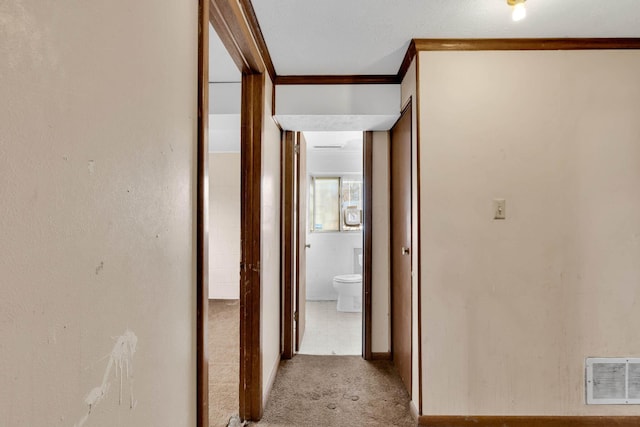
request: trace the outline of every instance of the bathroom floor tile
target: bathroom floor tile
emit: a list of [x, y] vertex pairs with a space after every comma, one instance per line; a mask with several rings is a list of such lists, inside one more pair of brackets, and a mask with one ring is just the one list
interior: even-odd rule
[[360, 355], [362, 343], [362, 318], [361, 313], [353, 313], [337, 312], [336, 307], [336, 301], [306, 301], [306, 328], [299, 354], [330, 355]]

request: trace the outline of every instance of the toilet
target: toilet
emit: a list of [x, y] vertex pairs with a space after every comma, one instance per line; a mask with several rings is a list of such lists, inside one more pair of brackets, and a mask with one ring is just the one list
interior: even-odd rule
[[333, 281], [333, 287], [338, 292], [337, 309], [338, 312], [362, 312], [362, 274], [347, 274], [342, 275], [334, 276]]

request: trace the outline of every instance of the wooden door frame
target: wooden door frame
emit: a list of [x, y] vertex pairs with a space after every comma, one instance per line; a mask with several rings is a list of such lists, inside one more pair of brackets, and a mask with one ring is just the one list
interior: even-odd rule
[[365, 360], [373, 360], [372, 345], [372, 258], [373, 226], [372, 222], [373, 214], [372, 210], [373, 180], [373, 131], [366, 131], [363, 135], [363, 208], [364, 212], [363, 233], [363, 260], [362, 283], [363, 287], [362, 338], [362, 355]]
[[242, 74], [241, 140], [241, 247], [240, 282], [240, 371], [239, 394], [239, 415], [244, 420], [259, 420], [262, 415], [262, 365], [261, 342], [261, 192], [262, 156], [262, 129], [264, 113], [264, 90], [265, 78], [264, 74]]
[[[363, 197], [364, 220], [363, 225], [363, 272], [362, 357], [366, 360], [374, 359], [371, 348], [372, 332], [372, 243], [373, 235], [372, 226], [373, 140], [373, 132], [366, 130], [363, 134], [363, 182], [364, 186]], [[283, 242], [291, 242], [296, 232], [296, 223], [293, 219], [293, 212], [296, 208], [295, 197], [295, 188], [300, 185], [301, 177], [295, 175], [293, 166], [295, 145], [298, 138], [296, 132], [290, 131], [283, 131], [283, 169], [282, 202], [283, 212], [281, 225], [282, 229]], [[282, 341], [282, 359], [290, 359], [294, 354], [295, 342], [293, 313], [295, 309], [294, 294], [293, 290], [296, 279], [298, 258], [294, 250], [286, 250], [283, 246], [282, 255], [283, 276], [282, 288], [283, 300], [281, 321], [282, 329], [281, 333]]]
[[275, 74], [249, 0], [199, 0], [198, 33], [198, 136], [197, 181], [197, 272], [196, 276], [197, 298], [197, 344], [196, 348], [197, 370], [196, 412], [197, 427], [208, 427], [208, 355], [207, 340], [208, 318], [208, 155], [208, 70], [209, 56], [208, 45], [209, 23], [211, 23], [242, 75], [241, 130], [242, 195], [241, 202], [242, 249], [240, 306], [240, 356], [239, 415], [244, 420], [258, 421], [262, 414], [261, 293], [260, 249], [261, 235], [260, 224], [262, 129], [264, 114], [264, 94], [266, 73], [274, 80]]
[[281, 191], [281, 233], [282, 237], [281, 256], [282, 276], [281, 329], [281, 342], [282, 359], [291, 359], [294, 354], [294, 321], [293, 317], [294, 307], [294, 294], [293, 290], [296, 278], [295, 259], [294, 251], [295, 245], [295, 211], [296, 207], [294, 195], [295, 175], [295, 157], [296, 131], [283, 131], [282, 136]]
[[197, 88], [197, 125], [196, 210], [196, 400], [196, 421], [198, 427], [207, 427], [209, 422], [208, 353], [208, 264], [208, 139], [209, 99], [208, 95], [209, 81], [209, 0], [199, 0], [198, 7], [198, 65]]

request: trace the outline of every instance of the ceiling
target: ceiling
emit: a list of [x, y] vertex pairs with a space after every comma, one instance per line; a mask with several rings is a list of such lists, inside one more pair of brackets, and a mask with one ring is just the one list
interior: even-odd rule
[[[511, 20], [511, 9], [504, 0], [329, 0], [313, 1], [291, 0], [251, 0], [277, 74], [281, 76], [294, 75], [396, 75], [412, 38], [501, 38], [640, 37], [640, 0], [530, 0], [526, 2], [527, 18], [519, 23]], [[291, 121], [286, 129], [325, 130], [359, 130], [376, 128], [368, 122], [376, 118], [370, 115], [358, 116], [317, 114], [308, 115], [297, 114], [280, 118], [282, 124]], [[210, 25], [210, 83], [240, 82], [241, 75], [216, 33]], [[211, 121], [211, 149], [215, 151], [238, 150], [239, 144], [238, 116]], [[233, 140], [233, 145], [217, 145], [221, 138]], [[224, 102], [230, 100], [218, 99], [213, 102]]]
[[358, 131], [328, 132], [320, 132], [316, 131], [310, 132], [306, 131], [304, 134], [308, 149], [312, 150], [331, 151], [354, 151], [361, 152], [363, 145], [363, 133]]
[[211, 25], [209, 25], [209, 83], [218, 83], [241, 82], [241, 74], [237, 67], [231, 58], [219, 37]]
[[240, 152], [240, 91], [235, 89], [234, 85], [228, 83], [236, 83], [241, 81], [241, 74], [211, 24], [209, 30], [209, 82], [213, 83], [210, 87], [210, 112], [216, 112], [209, 115], [209, 151], [219, 153]]
[[412, 38], [500, 38], [549, 37], [553, 38], [576, 37], [640, 37], [640, 0], [528, 0], [526, 4], [528, 15], [524, 21], [513, 22], [510, 17], [511, 10], [505, 0], [332, 0], [311, 1], [291, 0], [254, 0], [252, 3], [277, 74], [282, 75], [341, 75], [396, 74]]

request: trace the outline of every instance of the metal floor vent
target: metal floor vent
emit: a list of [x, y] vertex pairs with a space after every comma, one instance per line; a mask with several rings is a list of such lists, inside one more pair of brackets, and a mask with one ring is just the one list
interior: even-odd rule
[[586, 358], [586, 390], [587, 404], [640, 404], [640, 358]]

